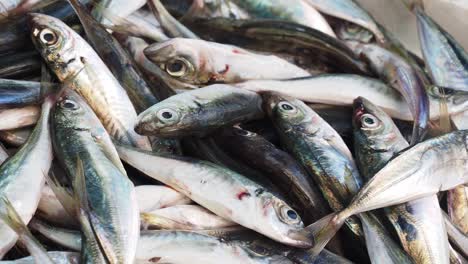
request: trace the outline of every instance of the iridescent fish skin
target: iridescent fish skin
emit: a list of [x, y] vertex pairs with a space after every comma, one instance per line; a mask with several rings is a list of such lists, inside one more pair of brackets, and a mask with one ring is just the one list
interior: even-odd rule
[[396, 89], [403, 95], [411, 110], [414, 120], [413, 134], [411, 144], [419, 142], [425, 136], [430, 115], [430, 109], [429, 100], [426, 91], [426, 87], [430, 85], [424, 74], [420, 74], [415, 69], [400, 56], [385, 49], [375, 44], [362, 44], [354, 41], [348, 43], [355, 53], [362, 57], [369, 62], [371, 69], [390, 86]]
[[29, 14], [32, 41], [40, 53], [61, 82], [66, 82], [84, 98], [95, 112], [108, 131], [110, 135], [119, 141], [145, 149], [151, 149], [148, 139], [136, 134], [133, 129], [136, 118], [136, 112], [126, 92], [115, 78], [110, 71], [89, 44], [63, 22], [50, 16], [39, 14]]
[[[54, 149], [60, 163], [65, 169], [69, 182], [73, 182], [73, 188], [77, 205], [77, 212], [75, 217], [79, 217], [82, 230], [86, 237], [83, 258], [100, 259], [98, 252], [115, 263], [133, 263], [139, 235], [139, 211], [133, 184], [128, 178], [121, 162], [109, 136], [97, 117], [86, 103], [78, 94], [71, 90], [65, 90], [53, 110], [52, 118], [53, 138]], [[96, 253], [95, 248], [101, 248]]]
[[[52, 162], [53, 155], [48, 122], [51, 108], [54, 102], [54, 97], [48, 97], [42, 105], [41, 116], [37, 124], [25, 144], [9, 159], [2, 164], [0, 168], [0, 192], [10, 201], [24, 223], [28, 223], [31, 219], [37, 208], [40, 198], [42, 188], [45, 182], [44, 173], [48, 172]], [[3, 256], [16, 242], [18, 235], [3, 223], [0, 226], [2, 237], [0, 247], [0, 256]]]
[[[210, 162], [171, 155], [160, 155], [127, 147], [122, 145], [116, 145], [117, 149], [121, 158], [127, 163], [148, 175], [164, 183], [189, 197], [195, 202], [222, 217], [254, 230], [270, 238], [287, 245], [304, 248], [312, 247], [313, 242], [301, 236], [295, 236], [304, 227], [301, 218], [288, 204], [267, 190], [262, 186], [235, 172]], [[218, 190], [227, 190], [222, 192]]]
[[232, 83], [255, 79], [286, 79], [309, 76], [308, 72], [274, 55], [264, 55], [251, 52], [235, 46], [200, 40], [192, 39], [176, 38], [165, 42], [153, 44], [146, 48], [144, 52], [149, 59], [174, 78], [184, 82], [199, 85], [205, 85], [213, 82]]
[[[437, 196], [433, 196], [422, 198], [401, 205], [385, 208], [386, 215], [395, 229], [405, 250], [412, 258], [415, 263], [448, 263], [449, 247], [446, 230], [445, 230], [441, 210]], [[386, 113], [371, 102], [364, 98], [360, 97], [355, 100], [354, 105], [353, 125], [354, 127], [354, 140], [356, 160], [364, 177], [369, 179], [382, 168], [385, 166], [388, 161], [409, 146], [392, 120]]]
[[[264, 100], [263, 107], [268, 114], [281, 138], [283, 144], [286, 148], [304, 167], [314, 179], [332, 210], [341, 211], [362, 186], [362, 179], [349, 149], [335, 130], [310, 108], [299, 100], [284, 95], [268, 92], [262, 94]], [[374, 215], [366, 213], [358, 216], [362, 223], [362, 230], [357, 218], [348, 218], [346, 224], [356, 237], [361, 238], [365, 237], [369, 254], [373, 261], [382, 261], [386, 263], [411, 263], [406, 255], [392, 239], [383, 226]], [[310, 250], [318, 256], [322, 248], [315, 250], [316, 246]], [[308, 237], [308, 226], [301, 232]]]
[[416, 8], [415, 11], [417, 19], [418, 29], [422, 53], [428, 70], [435, 85], [441, 87], [464, 91], [468, 91], [468, 54], [460, 44], [446, 31], [441, 27], [420, 8]]
[[331, 0], [327, 1], [315, 0], [304, 0], [322, 13], [342, 19], [351, 22], [371, 31], [375, 36], [379, 43], [385, 43], [386, 39], [384, 34], [373, 17], [353, 0]]
[[191, 135], [199, 136], [203, 136], [218, 128], [249, 120], [259, 119], [264, 116], [261, 107], [261, 97], [256, 93], [236, 88], [229, 85], [221, 84], [215, 84], [206, 87], [175, 95], [164, 100], [142, 112], [138, 117], [138, 121], [134, 130], [143, 135], [150, 135], [173, 138]]
[[303, 0], [272, 0], [268, 1], [260, 0], [234, 0], [233, 2], [243, 8], [255, 17], [259, 18], [278, 19], [294, 22], [305, 25], [325, 33], [333, 37], [336, 37], [330, 26], [322, 15], [313, 7]]

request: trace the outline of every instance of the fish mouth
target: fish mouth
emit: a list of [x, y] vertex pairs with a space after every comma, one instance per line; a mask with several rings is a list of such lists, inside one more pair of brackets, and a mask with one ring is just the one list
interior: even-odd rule
[[357, 97], [353, 102], [353, 119], [352, 121], [354, 126], [356, 127], [360, 126], [360, 120], [363, 114], [364, 115], [367, 111], [367, 110], [365, 106], [365, 99], [362, 97]]

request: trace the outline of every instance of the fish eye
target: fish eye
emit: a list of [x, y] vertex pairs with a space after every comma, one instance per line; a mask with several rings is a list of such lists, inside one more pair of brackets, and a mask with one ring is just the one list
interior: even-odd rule
[[380, 126], [380, 121], [374, 116], [370, 114], [363, 114], [361, 118], [361, 124], [363, 128], [366, 128], [371, 129], [376, 128]]
[[235, 128], [234, 133], [241, 136], [253, 136], [255, 133], [242, 129], [236, 129]]
[[298, 213], [287, 205], [283, 205], [280, 209], [280, 217], [285, 223], [290, 224], [299, 224], [301, 221], [301, 219]]
[[174, 77], [180, 77], [185, 76], [189, 68], [189, 62], [183, 59], [175, 59], [166, 64], [166, 69], [165, 69], [168, 74]]
[[290, 113], [295, 113], [297, 110], [295, 106], [294, 106], [288, 102], [280, 102], [278, 105], [278, 106], [280, 109], [282, 111]]
[[41, 41], [42, 42], [48, 46], [53, 45], [57, 42], [58, 39], [56, 33], [49, 29], [43, 29], [40, 33], [39, 37]]
[[60, 102], [60, 106], [65, 109], [71, 110], [75, 110], [79, 108], [79, 106], [76, 102], [72, 100], [67, 99]]
[[172, 123], [178, 121], [179, 117], [178, 113], [175, 111], [169, 108], [165, 108], [158, 111], [157, 116], [159, 119], [165, 123]]

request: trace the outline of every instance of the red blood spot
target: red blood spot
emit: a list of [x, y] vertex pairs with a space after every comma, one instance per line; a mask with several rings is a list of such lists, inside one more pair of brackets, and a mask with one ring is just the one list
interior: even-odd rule
[[236, 54], [244, 54], [244, 52], [236, 49], [235, 48], [232, 52]]
[[249, 197], [251, 196], [249, 192], [247, 191], [242, 191], [238, 193], [237, 196], [238, 199], [241, 200], [245, 197]]

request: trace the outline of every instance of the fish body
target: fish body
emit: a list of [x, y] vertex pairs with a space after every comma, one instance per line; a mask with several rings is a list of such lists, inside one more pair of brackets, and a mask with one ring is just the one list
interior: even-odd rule
[[312, 242], [295, 236], [296, 232], [302, 228], [303, 224], [298, 214], [286, 203], [259, 185], [241, 175], [212, 163], [200, 160], [194, 160], [182, 157], [159, 155], [128, 148], [124, 146], [117, 146], [120, 156], [124, 161], [150, 176], [164, 183], [189, 197], [194, 201], [219, 216], [254, 230], [271, 238], [285, 244], [300, 247], [310, 247]]
[[261, 97], [255, 93], [233, 87], [229, 85], [217, 84], [175, 95], [164, 100], [146, 110], [138, 116], [138, 121], [134, 130], [141, 134], [163, 137], [178, 137], [190, 135], [202, 136], [220, 127], [230, 125], [248, 120], [259, 119], [264, 115], [261, 109]]
[[[404, 204], [385, 208], [386, 215], [394, 227], [406, 252], [412, 257], [414, 263], [448, 263], [449, 255], [449, 248], [446, 231], [443, 224], [443, 219], [437, 196], [433, 195], [408, 202]], [[354, 107], [353, 123], [354, 127], [354, 138], [357, 163], [363, 176], [369, 179], [377, 172], [386, 165], [387, 162], [409, 146], [390, 117], [384, 111], [380, 109], [365, 98], [359, 98], [355, 100]]]
[[[319, 187], [332, 210], [341, 211], [362, 186], [362, 180], [350, 151], [336, 131], [309, 107], [297, 99], [274, 93], [263, 93], [264, 102], [263, 107], [268, 114], [288, 151], [299, 161], [310, 174]], [[346, 223], [355, 236], [361, 239], [364, 234], [366, 243], [372, 261], [382, 261], [386, 263], [411, 263], [403, 251], [393, 241], [383, 226], [372, 214], [362, 214], [358, 216], [363, 226], [362, 230], [358, 220], [350, 217]], [[315, 245], [311, 252], [317, 255], [321, 250], [314, 251]], [[307, 226], [303, 231], [307, 231]]]
[[[36, 210], [40, 199], [42, 188], [45, 182], [44, 173], [48, 172], [52, 162], [53, 154], [48, 123], [50, 111], [53, 104], [53, 98], [48, 97], [42, 105], [41, 116], [37, 124], [25, 144], [10, 158], [0, 166], [0, 191], [11, 203], [19, 215], [22, 221], [27, 224], [30, 221]], [[0, 247], [0, 255], [3, 256], [15, 243], [18, 237], [14, 231], [2, 223], [0, 226], [2, 237]]]
[[[308, 174], [294, 158], [287, 153], [281, 150], [261, 136], [255, 133], [239, 128], [225, 128], [222, 132], [215, 135], [216, 142], [231, 155], [248, 165], [261, 171], [277, 186], [289, 197], [293, 200], [299, 210], [306, 219], [309, 218], [316, 220], [325, 214], [328, 210], [321, 194]], [[314, 212], [313, 216], [307, 212]]]
[[401, 57], [375, 44], [362, 44], [354, 42], [349, 42], [355, 52], [366, 59], [375, 73], [379, 75], [381, 79], [385, 80], [389, 86], [393, 87], [401, 93], [410, 107], [414, 120], [414, 125], [411, 143], [413, 144], [421, 140], [424, 136], [426, 132], [430, 114], [429, 111], [429, 100], [426, 92], [426, 88], [429, 84], [429, 80], [427, 80], [423, 74], [420, 74], [414, 69]]
[[[86, 237], [85, 247], [91, 248], [87, 251], [93, 253], [92, 248], [96, 248], [96, 242], [101, 248], [101, 252], [106, 258], [119, 263], [133, 263], [139, 234], [139, 213], [133, 184], [129, 180], [114, 148], [111, 139], [95, 114], [79, 95], [71, 90], [66, 90], [54, 109], [52, 123], [54, 148], [61, 164], [65, 169], [76, 193], [83, 196], [80, 200], [80, 223], [83, 230], [92, 229], [94, 235]], [[76, 182], [82, 182], [80, 188]]]
[[286, 79], [300, 77], [309, 76], [308, 72], [284, 60], [273, 55], [265, 55], [257, 54], [235, 46], [194, 39], [175, 38], [165, 42], [150, 45], [145, 51], [145, 55], [154, 63], [159, 66], [171, 76], [182, 81], [197, 85], [205, 85], [214, 82], [232, 83], [256, 79]]
[[140, 147], [144, 149], [152, 149], [147, 138], [137, 135], [133, 130], [134, 123], [136, 119], [136, 112], [126, 92], [112, 74], [111, 72], [89, 44], [63, 22], [50, 16], [39, 14], [30, 14], [30, 18], [31, 36], [36, 47], [57, 77], [62, 82], [70, 82], [70, 86], [82, 96], [83, 96], [109, 132], [116, 139], [128, 144]]
[[302, 0], [272, 0], [268, 1], [262, 0], [236, 0], [232, 1], [243, 8], [257, 18], [280, 19], [298, 23], [315, 29], [334, 37], [336, 37], [330, 26], [322, 15], [313, 7], [307, 4], [307, 2]]
[[416, 8], [415, 12], [417, 19], [418, 30], [422, 53], [433, 82], [436, 86], [463, 91], [468, 91], [468, 54], [458, 42], [446, 31], [441, 27], [420, 8]]

